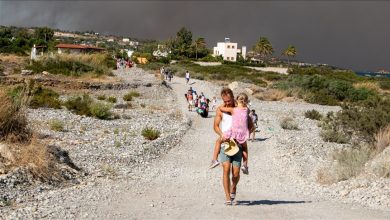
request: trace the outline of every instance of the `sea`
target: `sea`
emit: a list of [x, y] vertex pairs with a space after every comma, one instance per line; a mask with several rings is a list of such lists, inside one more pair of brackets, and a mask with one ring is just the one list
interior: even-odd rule
[[375, 72], [357, 72], [359, 71], [355, 72], [356, 74], [360, 76], [373, 77], [381, 77], [390, 78], [390, 74], [383, 74]]

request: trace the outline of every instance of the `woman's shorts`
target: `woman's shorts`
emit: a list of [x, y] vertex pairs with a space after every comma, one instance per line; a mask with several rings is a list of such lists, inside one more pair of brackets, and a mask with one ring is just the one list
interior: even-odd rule
[[228, 161], [233, 164], [233, 166], [237, 167], [241, 167], [242, 155], [242, 147], [243, 146], [239, 145], [239, 150], [235, 155], [231, 156], [226, 155], [224, 152], [224, 148], [222, 146], [219, 155], [219, 162], [223, 164], [224, 162]]
[[189, 100], [188, 102], [190, 106], [191, 104], [191, 106], [194, 105], [194, 104], [193, 100]]

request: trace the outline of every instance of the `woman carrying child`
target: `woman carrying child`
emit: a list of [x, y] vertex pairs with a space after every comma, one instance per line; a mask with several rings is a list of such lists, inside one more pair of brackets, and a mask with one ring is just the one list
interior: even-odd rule
[[213, 158], [211, 163], [210, 168], [214, 168], [220, 164], [217, 158], [219, 153], [221, 149], [221, 144], [226, 141], [230, 139], [234, 139], [234, 141], [238, 143], [242, 146], [243, 152], [243, 163], [242, 170], [244, 174], [249, 174], [248, 167], [248, 154], [247, 141], [249, 137], [248, 120], [249, 110], [247, 106], [248, 102], [248, 96], [244, 93], [240, 93], [236, 99], [236, 103], [237, 103], [236, 107], [225, 107], [222, 105], [218, 108], [223, 112], [227, 113], [231, 113], [232, 117], [232, 125], [230, 129], [222, 133], [222, 135], [217, 140], [214, 149]]

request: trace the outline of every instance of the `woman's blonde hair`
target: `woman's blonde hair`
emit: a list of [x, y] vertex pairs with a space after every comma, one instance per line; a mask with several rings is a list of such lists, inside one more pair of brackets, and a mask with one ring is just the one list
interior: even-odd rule
[[244, 93], [240, 93], [236, 98], [237, 103], [242, 103], [240, 104], [247, 105], [248, 103], [248, 96]]

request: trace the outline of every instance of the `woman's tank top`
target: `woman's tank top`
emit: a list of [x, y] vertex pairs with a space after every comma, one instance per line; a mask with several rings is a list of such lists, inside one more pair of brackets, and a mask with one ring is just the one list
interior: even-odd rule
[[230, 129], [232, 125], [232, 116], [226, 113], [222, 113], [222, 120], [221, 127], [221, 131], [224, 132]]

